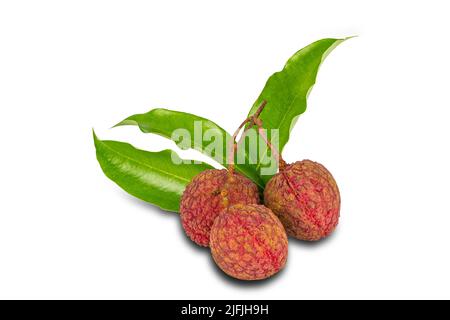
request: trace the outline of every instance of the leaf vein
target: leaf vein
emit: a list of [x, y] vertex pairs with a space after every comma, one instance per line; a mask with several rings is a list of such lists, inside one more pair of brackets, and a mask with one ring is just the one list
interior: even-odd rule
[[167, 174], [165, 175], [171, 176], [178, 179], [179, 180], [184, 181], [188, 183], [190, 182], [190, 180], [185, 178], [159, 169], [149, 165], [137, 160], [127, 156], [121, 153], [107, 145], [104, 141], [100, 141], [104, 147], [105, 147], [110, 150], [114, 153], [119, 155], [131, 161], [132, 162], [134, 162], [143, 166], [149, 168], [162, 174]]

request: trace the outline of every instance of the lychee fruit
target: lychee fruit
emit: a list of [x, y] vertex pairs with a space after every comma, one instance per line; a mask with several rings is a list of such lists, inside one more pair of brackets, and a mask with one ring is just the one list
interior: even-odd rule
[[182, 196], [180, 206], [180, 212], [182, 225], [187, 235], [198, 245], [207, 247], [209, 244], [210, 234], [210, 230], [216, 217], [226, 208], [231, 205], [240, 203], [245, 204], [255, 204], [260, 203], [260, 198], [257, 186], [249, 179], [237, 173], [232, 173], [226, 170], [211, 169], [204, 171], [196, 176], [187, 186]]
[[267, 184], [264, 193], [264, 203], [268, 207], [275, 213], [283, 224], [288, 234], [289, 235], [302, 240], [311, 241], [317, 241], [329, 235], [336, 227], [338, 223], [340, 207], [340, 194], [336, 183], [330, 172], [321, 164], [308, 160], [303, 160], [285, 166], [284, 168], [280, 167], [280, 172], [271, 178]]
[[212, 257], [221, 270], [232, 277], [243, 280], [258, 280], [267, 278], [273, 275], [282, 269], [285, 265], [287, 259], [288, 249], [288, 243], [287, 236], [282, 224], [272, 211], [263, 205], [250, 204], [248, 205], [238, 204], [229, 207], [222, 212], [216, 219], [211, 229], [210, 242]]

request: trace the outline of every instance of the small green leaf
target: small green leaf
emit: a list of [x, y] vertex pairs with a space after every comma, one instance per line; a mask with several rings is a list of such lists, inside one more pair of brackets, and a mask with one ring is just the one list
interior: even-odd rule
[[150, 152], [137, 149], [127, 143], [113, 141], [99, 140], [93, 131], [94, 142], [98, 161], [105, 175], [116, 183], [127, 192], [136, 197], [153, 204], [165, 210], [179, 212], [179, 205], [181, 196], [186, 186], [194, 176], [207, 169], [213, 168], [205, 163], [181, 163], [183, 160], [174, 152], [170, 150], [165, 150], [158, 152]]
[[[215, 123], [207, 119], [188, 113], [158, 108], [143, 114], [136, 114], [129, 117], [117, 124], [116, 126], [129, 125], [135, 125], [139, 127], [142, 132], [157, 134], [174, 141], [181, 149], [191, 148], [203, 153], [224, 166], [228, 164], [227, 153], [228, 142], [232, 137], [225, 130]], [[254, 181], [258, 186], [262, 187], [263, 183], [256, 170], [254, 165], [251, 165], [247, 157], [243, 162], [235, 165], [236, 170]]]
[[[306, 110], [307, 104], [307, 98], [316, 80], [317, 73], [322, 62], [332, 50], [346, 39], [329, 39], [331, 38], [317, 41], [300, 50], [289, 59], [282, 70], [273, 74], [268, 80], [262, 92], [253, 105], [248, 115], [253, 114], [264, 99], [268, 102], [260, 117], [263, 122], [263, 127], [268, 130], [267, 134], [270, 139], [270, 129], [279, 129], [279, 150], [282, 151], [289, 139], [290, 132], [295, 124], [298, 116]], [[258, 159], [256, 167], [257, 173], [270, 156], [266, 149]], [[262, 179], [267, 182], [271, 176], [263, 176]]]

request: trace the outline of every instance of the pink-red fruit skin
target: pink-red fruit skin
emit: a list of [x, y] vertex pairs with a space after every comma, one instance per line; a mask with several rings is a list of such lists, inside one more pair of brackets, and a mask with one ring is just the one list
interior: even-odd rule
[[180, 212], [182, 225], [187, 235], [198, 245], [207, 247], [209, 245], [210, 231], [214, 221], [220, 212], [230, 205], [239, 203], [246, 204], [256, 204], [260, 202], [260, 198], [257, 186], [249, 179], [235, 172], [230, 179], [229, 172], [226, 170], [210, 169], [198, 174], [187, 186], [182, 196], [180, 206]]
[[265, 205], [271, 209], [279, 218], [289, 235], [302, 240], [311, 241], [317, 241], [327, 236], [336, 228], [339, 219], [340, 203], [340, 195], [336, 182], [328, 170], [320, 164], [309, 160], [304, 160], [288, 165], [271, 179], [267, 184], [264, 193], [264, 199]]
[[285, 265], [287, 259], [288, 249], [288, 242], [286, 233], [279, 219], [274, 215], [270, 209], [262, 205], [240, 205], [238, 204], [225, 209], [216, 219], [211, 230], [210, 244], [212, 256], [214, 260], [221, 270], [230, 276], [242, 280], [259, 280], [267, 278], [273, 275], [282, 269]]

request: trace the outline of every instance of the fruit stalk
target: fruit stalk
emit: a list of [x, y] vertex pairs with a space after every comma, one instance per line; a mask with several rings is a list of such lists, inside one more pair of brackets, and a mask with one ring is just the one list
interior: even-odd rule
[[245, 130], [243, 136], [247, 130], [251, 127], [256, 124], [257, 120], [260, 123], [259, 117], [267, 103], [267, 101], [263, 100], [254, 114], [243, 121], [234, 133], [229, 144], [228, 149], [229, 150], [228, 155], [229, 155], [228, 162], [228, 168], [229, 176], [232, 177], [235, 167], [234, 162], [235, 154], [237, 150], [238, 146], [236, 139], [242, 129], [245, 125], [250, 124]]
[[[237, 147], [234, 143], [234, 148], [238, 149], [237, 148], [243, 140], [247, 131], [252, 127], [256, 126], [258, 131], [259, 136], [262, 138], [267, 146], [271, 151], [272, 155], [275, 159], [279, 167], [280, 171], [282, 171], [286, 167], [286, 163], [282, 157], [282, 156], [269, 140], [264, 130], [262, 121], [259, 117], [264, 108], [268, 101], [263, 100], [261, 104], [253, 115], [247, 118], [241, 125], [241, 127], [236, 131], [239, 132], [242, 127], [247, 123], [247, 127], [244, 132], [241, 138], [237, 144]], [[233, 136], [235, 140], [238, 133], [235, 133], [236, 135]], [[234, 154], [233, 157], [234, 160]]]
[[261, 123], [257, 124], [258, 130], [258, 132], [260, 136], [265, 142], [268, 147], [271, 151], [272, 155], [275, 159], [278, 164], [280, 172], [281, 171], [283, 171], [286, 166], [286, 162], [283, 159], [281, 155], [278, 151], [272, 144], [269, 140], [262, 126], [262, 122], [259, 118], [258, 120]]

